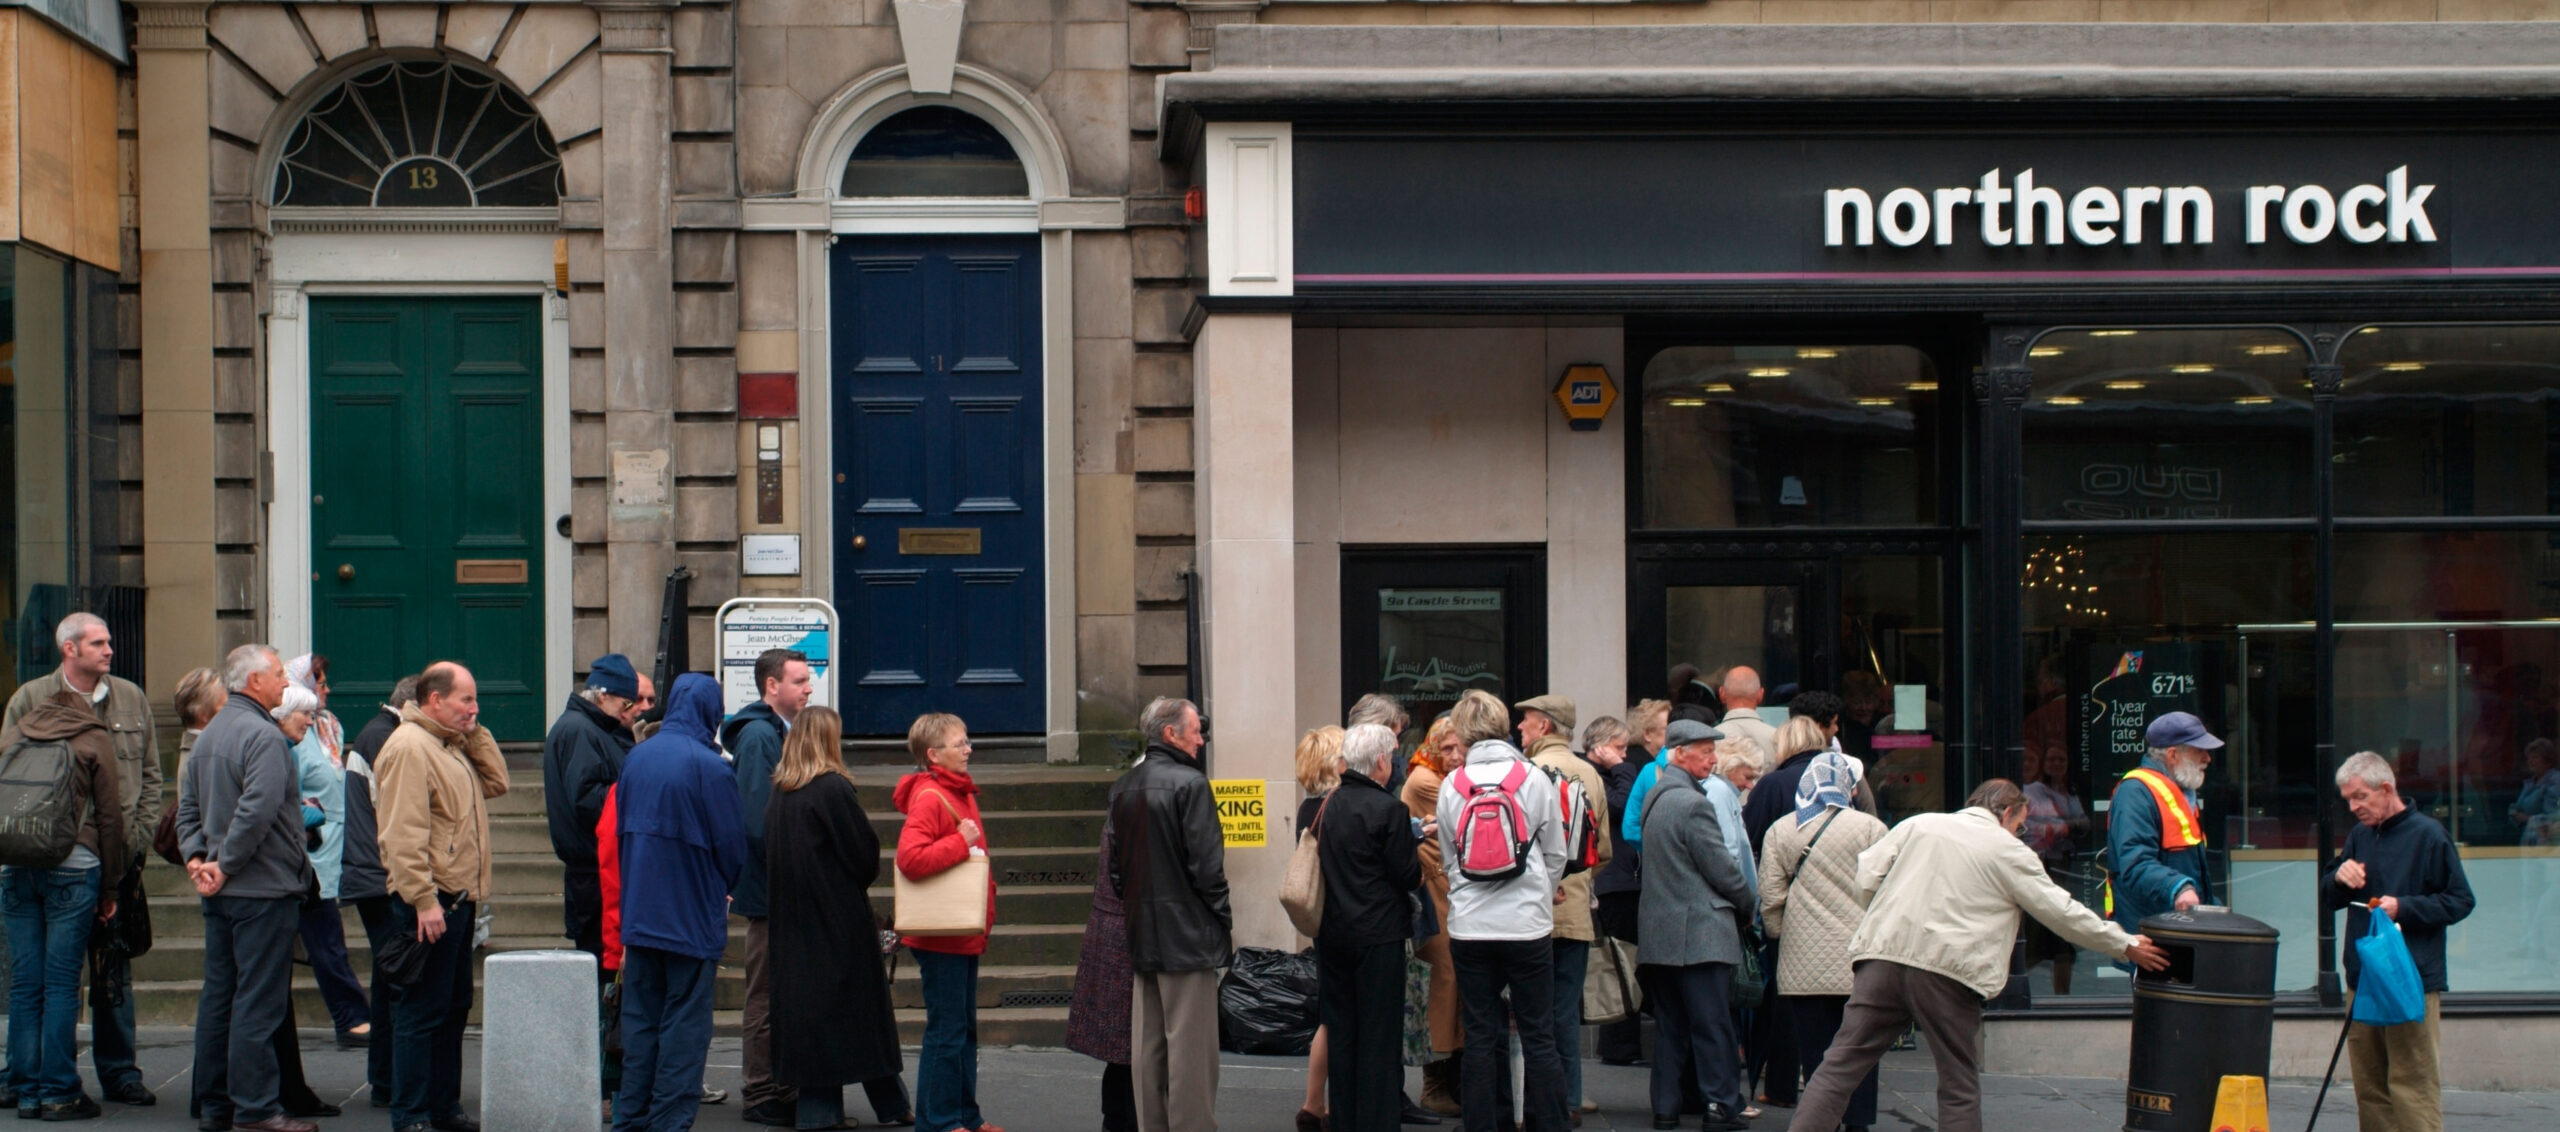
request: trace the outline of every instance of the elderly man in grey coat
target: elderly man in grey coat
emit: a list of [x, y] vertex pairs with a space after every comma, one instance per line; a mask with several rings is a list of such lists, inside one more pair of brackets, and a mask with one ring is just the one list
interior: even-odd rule
[[1658, 1038], [1650, 1082], [1654, 1129], [1678, 1128], [1683, 1073], [1694, 1073], [1707, 1110], [1700, 1124], [1702, 1132], [1730, 1132], [1747, 1128], [1729, 1003], [1732, 975], [1744, 955], [1737, 918], [1754, 903], [1750, 884], [1725, 842], [1715, 811], [1700, 783], [1714, 770], [1719, 730], [1693, 719], [1672, 722], [1664, 738], [1672, 756], [1646, 800], [1640, 823], [1645, 856], [1639, 904], [1639, 976], [1654, 1007]]

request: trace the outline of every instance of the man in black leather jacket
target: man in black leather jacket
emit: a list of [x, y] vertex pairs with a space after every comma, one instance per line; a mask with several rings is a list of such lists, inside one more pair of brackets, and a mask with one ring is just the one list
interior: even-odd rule
[[1206, 740], [1197, 707], [1186, 700], [1159, 697], [1143, 711], [1139, 726], [1148, 743], [1143, 759], [1114, 785], [1108, 804], [1114, 844], [1110, 873], [1126, 907], [1136, 997], [1132, 1073], [1140, 1127], [1148, 1132], [1212, 1132], [1218, 1068], [1217, 970], [1229, 961], [1233, 920], [1223, 862], [1223, 838], [1200, 754]]

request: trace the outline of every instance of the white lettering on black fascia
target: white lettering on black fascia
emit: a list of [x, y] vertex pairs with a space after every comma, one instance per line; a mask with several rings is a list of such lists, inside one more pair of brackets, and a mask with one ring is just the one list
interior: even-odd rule
[[[2032, 167], [2007, 178], [1995, 167], [1971, 187], [1895, 188], [1878, 198], [1862, 187], [1824, 190], [1825, 246], [1874, 246], [1879, 235], [1891, 246], [1910, 247], [1926, 242], [1951, 247], [1960, 231], [1958, 208], [1975, 208], [1978, 240], [1988, 246], [2142, 244], [2153, 239], [2162, 244], [2212, 244], [2215, 231], [2215, 200], [2200, 186], [2089, 186], [2066, 197], [2057, 188], [2037, 184]], [[2340, 235], [2357, 244], [2437, 241], [2426, 206], [2434, 184], [2411, 185], [2405, 164], [2387, 174], [2381, 185], [2363, 184], [2335, 193], [2319, 184], [2250, 186], [2242, 190], [2244, 241], [2253, 245], [2269, 242], [2271, 228], [2297, 244], [2316, 244]]]

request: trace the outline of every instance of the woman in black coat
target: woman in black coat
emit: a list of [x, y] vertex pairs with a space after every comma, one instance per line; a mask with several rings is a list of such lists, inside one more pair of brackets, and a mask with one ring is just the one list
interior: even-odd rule
[[810, 706], [799, 713], [785, 740], [766, 817], [771, 963], [773, 1064], [776, 1081], [800, 1090], [795, 1126], [800, 1129], [852, 1127], [844, 1118], [842, 1086], [864, 1082], [877, 1109], [888, 1089], [903, 1095], [901, 1051], [868, 890], [880, 872], [880, 845], [842, 763], [840, 717], [829, 708]]

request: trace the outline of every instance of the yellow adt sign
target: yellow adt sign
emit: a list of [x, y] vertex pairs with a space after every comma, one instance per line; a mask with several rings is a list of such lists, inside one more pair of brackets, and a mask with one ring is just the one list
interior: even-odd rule
[[1211, 780], [1213, 799], [1226, 848], [1261, 847], [1267, 845], [1266, 784], [1265, 780]]
[[1555, 397], [1574, 431], [1598, 431], [1617, 397], [1617, 392], [1604, 366], [1593, 364], [1579, 364], [1568, 367], [1554, 391]]

